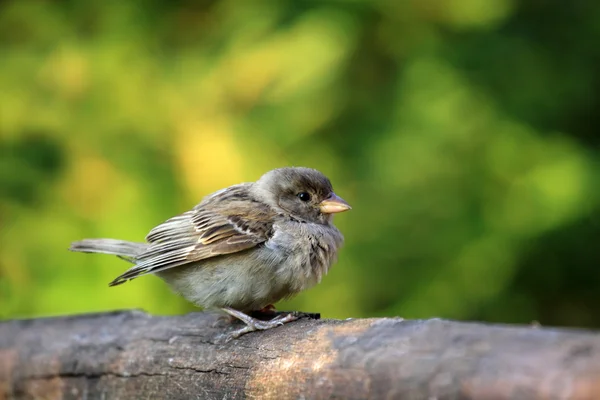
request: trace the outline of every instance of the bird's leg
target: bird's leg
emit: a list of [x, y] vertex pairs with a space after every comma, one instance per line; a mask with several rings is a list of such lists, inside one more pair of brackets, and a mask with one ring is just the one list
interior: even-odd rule
[[268, 330], [282, 325], [289, 322], [294, 321], [300, 318], [300, 315], [294, 312], [279, 316], [271, 320], [266, 321], [262, 321], [252, 317], [240, 311], [227, 307], [221, 309], [228, 314], [244, 322], [246, 326], [238, 330], [232, 332], [226, 337], [225, 342], [227, 342], [235, 338], [237, 338], [247, 333], [259, 330]]

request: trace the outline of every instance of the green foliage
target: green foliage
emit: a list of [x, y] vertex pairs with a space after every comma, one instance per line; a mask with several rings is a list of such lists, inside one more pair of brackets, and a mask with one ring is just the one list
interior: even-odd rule
[[321, 312], [327, 318], [397, 315], [412, 318], [434, 317], [589, 326], [600, 326], [600, 251], [596, 250], [600, 233], [599, 137], [595, 131], [598, 121], [600, 6], [592, 2], [556, 3], [502, 0], [402, 1], [397, 2], [264, 0], [195, 2], [102, 1], [97, 2], [14, 0], [0, 3], [0, 301], [0, 317], [7, 318], [139, 307], [155, 313], [179, 313], [194, 309], [150, 276], [111, 289], [106, 284], [129, 266], [115, 257], [68, 253], [69, 242], [86, 237], [112, 237], [140, 241], [151, 227], [197, 203], [204, 195], [225, 186], [258, 178], [265, 170], [284, 165], [307, 165], [321, 170], [331, 177], [337, 192], [352, 204], [354, 210], [335, 218], [347, 241], [338, 263], [321, 284], [278, 308]]

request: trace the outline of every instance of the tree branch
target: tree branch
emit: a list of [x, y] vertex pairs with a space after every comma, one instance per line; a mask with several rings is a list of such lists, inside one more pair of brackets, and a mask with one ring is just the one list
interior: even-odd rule
[[214, 344], [213, 339], [223, 332], [234, 328], [228, 322], [211, 313], [196, 313], [180, 316], [153, 316], [137, 311], [128, 311], [65, 317], [0, 322], [0, 399], [96, 399], [236, 399], [249, 398], [272, 399], [330, 399], [600, 399], [600, 334], [588, 331], [454, 322], [436, 319], [405, 321], [401, 319], [311, 320], [305, 319], [268, 331], [251, 333], [226, 344]]

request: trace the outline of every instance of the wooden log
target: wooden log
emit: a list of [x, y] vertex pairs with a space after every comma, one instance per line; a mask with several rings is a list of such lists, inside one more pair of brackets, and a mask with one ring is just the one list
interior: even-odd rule
[[214, 344], [214, 339], [222, 332], [239, 327], [210, 313], [195, 313], [179, 316], [152, 316], [139, 311], [119, 312], [0, 322], [0, 399], [395, 399], [600, 399], [600, 334], [591, 331], [457, 322], [437, 319], [408, 321], [397, 318], [337, 320], [300, 320], [269, 331], [251, 333], [226, 344]]

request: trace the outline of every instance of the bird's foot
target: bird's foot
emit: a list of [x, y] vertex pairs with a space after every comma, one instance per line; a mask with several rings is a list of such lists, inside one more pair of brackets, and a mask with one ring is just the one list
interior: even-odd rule
[[240, 320], [246, 324], [244, 327], [222, 336], [218, 341], [221, 343], [226, 343], [234, 339], [238, 338], [247, 333], [260, 330], [266, 330], [274, 328], [299, 319], [302, 315], [302, 313], [292, 312], [286, 314], [282, 314], [270, 320], [265, 321], [257, 319], [237, 310], [228, 307], [221, 309], [226, 313]]

